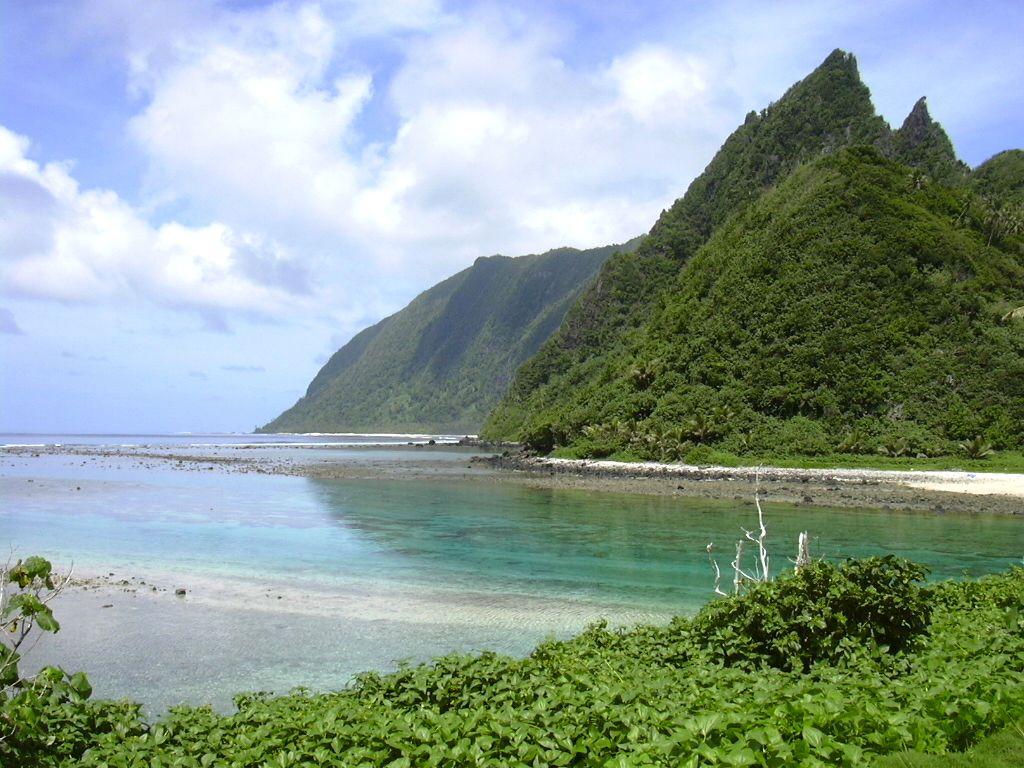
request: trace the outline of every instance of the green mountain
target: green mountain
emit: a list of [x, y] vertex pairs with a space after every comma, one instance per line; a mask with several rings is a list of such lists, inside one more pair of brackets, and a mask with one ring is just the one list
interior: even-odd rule
[[642, 239], [637, 238], [625, 244], [585, 250], [563, 248], [536, 255], [513, 258], [498, 256], [477, 259], [472, 266], [422, 293], [401, 311], [360, 332], [332, 356], [311, 382], [304, 397], [260, 430], [266, 432], [432, 432], [469, 433], [478, 431], [485, 417], [504, 393], [515, 369], [538, 349], [563, 320], [563, 316], [604, 261], [615, 252], [632, 252]]
[[848, 144], [890, 141], [891, 133], [883, 119], [876, 115], [866, 86], [861, 82], [854, 57], [837, 49], [805, 79], [791, 87], [781, 99], [759, 113], [749, 112], [743, 124], [730, 135], [702, 174], [694, 180], [684, 196], [663, 212], [643, 244], [633, 253], [611, 258], [569, 313], [561, 329], [517, 372], [509, 393], [488, 422], [488, 432], [505, 436], [518, 436], [537, 412], [559, 401], [562, 383], [584, 384], [593, 373], [595, 355], [606, 355], [646, 321], [659, 296], [686, 262], [728, 216], [758, 198], [762, 192], [801, 163]]
[[1001, 202], [1005, 205], [1024, 205], [1024, 150], [1012, 149], [997, 154], [974, 170], [970, 179], [972, 187], [983, 197]]
[[920, 99], [901, 128], [892, 132], [876, 114], [851, 56], [838, 51], [770, 108], [750, 116], [728, 139], [707, 169], [662, 217], [636, 253], [611, 258], [553, 337], [518, 371], [507, 395], [488, 420], [484, 433], [491, 437], [526, 438], [540, 447], [570, 443], [579, 455], [604, 455], [620, 449], [651, 458], [678, 458], [698, 444], [737, 452], [789, 450], [802, 453], [888, 450], [894, 453], [943, 453], [960, 441], [982, 433], [999, 446], [1024, 446], [1024, 327], [1007, 313], [1024, 303], [1024, 263], [1019, 224], [1010, 210], [1009, 190], [1019, 189], [1019, 156], [1004, 152], [972, 173], [956, 158], [950, 141]]

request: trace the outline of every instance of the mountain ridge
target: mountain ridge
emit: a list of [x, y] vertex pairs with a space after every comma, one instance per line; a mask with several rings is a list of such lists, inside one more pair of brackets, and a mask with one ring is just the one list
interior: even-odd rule
[[[727, 354], [728, 346], [759, 330], [734, 328], [722, 347], [684, 354], [687, 343], [657, 334], [684, 298], [691, 262], [768, 198], [783, 209], [776, 190], [798, 196], [794, 175], [811, 190], [808, 174], [832, 172], [828, 160], [841, 157], [857, 190], [880, 162], [892, 179], [904, 172], [904, 180], [879, 187], [858, 204], [867, 212], [878, 197], [919, 223], [920, 241], [892, 239], [835, 210], [824, 216], [830, 226], [922, 253], [933, 253], [933, 241], [960, 242], [947, 228], [984, 231], [988, 256], [975, 254], [950, 274], [929, 263], [956, 292], [977, 265], [1001, 252], [1004, 274], [1023, 283], [1024, 255], [1018, 246], [1020, 223], [1014, 208], [1024, 196], [1024, 153], [1014, 149], [994, 156], [973, 171], [960, 161], [946, 132], [931, 116], [925, 97], [917, 100], [899, 128], [893, 129], [877, 114], [853, 56], [838, 49], [764, 110], [748, 113], [685, 193], [660, 215], [648, 234], [623, 245], [585, 251], [558, 249], [525, 257], [481, 257], [470, 267], [418, 295], [405, 309], [358, 333], [323, 366], [297, 404], [264, 427], [262, 431], [414, 431], [475, 432], [482, 422], [487, 437], [580, 446], [611, 445], [645, 453], [630, 432], [656, 443], [669, 431], [676, 445], [708, 444], [708, 438], [773, 440], [785, 446], [835, 443], [835, 430], [870, 433], [860, 446], [896, 439], [875, 410], [854, 413], [859, 406], [809, 407], [821, 394], [802, 389], [793, 406], [709, 395], [730, 378], [722, 371], [701, 384], [703, 395], [670, 413], [652, 394], [668, 380], [687, 393], [685, 377]], [[964, 430], [947, 429], [933, 420], [927, 426], [897, 424], [900, 439], [929, 451], [948, 449]], [[1016, 319], [1024, 296], [989, 293], [962, 304], [972, 312]], [[1005, 445], [1024, 439], [1005, 425], [1005, 407], [998, 419], [957, 417]], [[956, 208], [949, 221], [920, 209], [912, 195], [937, 194]], [[892, 296], [850, 274], [846, 279], [866, 296], [888, 296], [881, 312], [893, 314]], [[816, 240], [830, 242], [831, 233], [815, 225], [804, 236], [809, 260]], [[892, 405], [891, 422], [900, 422], [913, 397]], [[805, 348], [794, 351], [797, 362], [815, 343], [799, 335]], [[980, 412], [1000, 398], [971, 401]], [[809, 289], [826, 296], [832, 288], [808, 282]], [[683, 422], [703, 422], [686, 438]], [[667, 345], [668, 354], [651, 354], [651, 344]], [[857, 413], [872, 423], [854, 428]], [[855, 316], [839, 294], [832, 300]], [[808, 260], [806, 267], [817, 274], [822, 265]], [[793, 430], [816, 434], [808, 442]], [[879, 212], [877, 225], [893, 220]], [[701, 277], [711, 287], [718, 278]], [[729, 450], [745, 451], [742, 441]], [[904, 343], [901, 335], [886, 343]], [[742, 370], [742, 358], [730, 363]], [[818, 382], [826, 390], [836, 382]]]
[[405, 308], [363, 330], [333, 354], [310, 383], [304, 396], [293, 406], [257, 431], [264, 432], [476, 432], [516, 369], [557, 327], [580, 290], [607, 257], [618, 250], [635, 248], [641, 237], [622, 244], [590, 249], [561, 248], [522, 257], [495, 256], [479, 257], [472, 265], [419, 294]]

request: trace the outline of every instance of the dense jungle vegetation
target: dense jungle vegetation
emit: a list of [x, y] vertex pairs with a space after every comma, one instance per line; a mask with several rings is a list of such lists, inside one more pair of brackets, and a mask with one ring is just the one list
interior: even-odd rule
[[[327, 766], [868, 766], [880, 756], [912, 750], [930, 754], [963, 753], [993, 732], [998, 735], [977, 747], [976, 766], [993, 765], [1022, 746], [1018, 725], [1024, 718], [1024, 568], [974, 581], [924, 584], [922, 567], [887, 556], [835, 564], [816, 562], [738, 595], [714, 600], [692, 618], [677, 618], [667, 626], [616, 630], [597, 624], [572, 640], [544, 642], [525, 660], [487, 653], [446, 657], [390, 674], [365, 673], [346, 689], [328, 694], [239, 695], [232, 714], [218, 714], [207, 708], [179, 707], [155, 722], [147, 721], [133, 703], [92, 700], [85, 677], [48, 669], [37, 678], [6, 689], [0, 704], [0, 762], [20, 766]], [[955, 756], [936, 763], [910, 753], [884, 765], [961, 765]], [[34, 558], [34, 579], [50, 577]]]
[[999, 153], [974, 170], [971, 177], [971, 187], [986, 199], [993, 201], [1001, 201], [1004, 206], [1024, 205], [1024, 150], [1013, 149]]
[[679, 200], [663, 213], [636, 252], [610, 258], [570, 311], [558, 332], [518, 371], [507, 396], [488, 422], [488, 433], [514, 436], [529, 419], [528, 412], [542, 409], [549, 401], [557, 400], [562, 375], [575, 380], [574, 368], [587, 366], [593, 357], [612, 352], [637, 328], [646, 321], [660, 294], [671, 284], [681, 267], [729, 215], [755, 200], [767, 188], [800, 164], [850, 142], [871, 143], [889, 138], [888, 126], [874, 111], [867, 88], [861, 82], [853, 56], [835, 50], [822, 65], [761, 113], [751, 112]]
[[515, 369], [555, 331], [581, 290], [611, 253], [632, 251], [640, 238], [624, 244], [584, 250], [564, 248], [533, 256], [480, 258], [470, 267], [426, 291], [399, 312], [360, 332], [330, 358], [313, 380], [303, 398], [259, 431], [273, 432], [385, 432], [476, 433], [485, 417], [504, 393]]
[[[960, 455], [970, 459], [1024, 447], [1024, 211], [1019, 202], [1024, 186], [1024, 152], [1002, 152], [972, 173], [954, 156], [951, 143], [920, 100], [900, 130], [892, 132], [876, 117], [852, 58], [839, 52], [760, 115], [751, 115], [633, 255], [611, 258], [548, 343], [518, 371], [508, 394], [484, 426], [488, 437], [523, 440], [542, 453], [561, 446], [560, 455], [711, 462], [713, 456], [884, 455], [891, 458]], [[640, 262], [656, 256], [676, 268], [648, 270]], [[620, 303], [642, 309], [632, 314], [620, 310]], [[637, 306], [631, 297], [648, 296]]]

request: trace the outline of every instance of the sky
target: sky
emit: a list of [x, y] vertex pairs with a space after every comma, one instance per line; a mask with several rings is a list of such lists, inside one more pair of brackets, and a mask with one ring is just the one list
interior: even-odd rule
[[681, 194], [747, 112], [765, 107], [838, 47], [854, 53], [881, 115], [897, 126], [922, 94], [965, 161], [974, 166], [999, 151], [1024, 144], [1024, 2], [1005, 2], [765, 2], [521, 1], [481, 3], [434, 0], [235, 0], [0, 0], [0, 431], [114, 433], [252, 430], [295, 402], [326, 358], [362, 328], [398, 310], [423, 290], [487, 254], [521, 255], [566, 245], [582, 248], [624, 241], [649, 229], [660, 212]]

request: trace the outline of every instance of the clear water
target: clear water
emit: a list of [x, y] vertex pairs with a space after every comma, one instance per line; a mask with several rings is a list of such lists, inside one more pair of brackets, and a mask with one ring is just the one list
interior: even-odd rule
[[[74, 564], [81, 571], [143, 577], [150, 583], [190, 589], [184, 601], [164, 593], [69, 593], [57, 606], [64, 630], [38, 647], [35, 660], [88, 671], [99, 695], [139, 698], [154, 712], [181, 701], [227, 707], [232, 693], [243, 690], [286, 690], [298, 684], [319, 689], [339, 687], [362, 669], [391, 669], [400, 659], [420, 660], [451, 651], [490, 649], [521, 655], [547, 635], [569, 636], [600, 616], [618, 623], [662, 621], [677, 613], [691, 613], [710, 597], [712, 579], [705, 546], [715, 541], [724, 568], [741, 527], [755, 524], [753, 502], [633, 496], [535, 488], [445, 477], [444, 466], [465, 467], [465, 451], [334, 447], [324, 450], [276, 445], [243, 449], [247, 455], [286, 454], [323, 460], [411, 465], [429, 455], [437, 475], [427, 478], [332, 481], [268, 474], [242, 474], [194, 464], [189, 472], [171, 462], [126, 456], [22, 455], [0, 452], [0, 545]], [[801, 529], [812, 532], [814, 554], [834, 558], [891, 552], [926, 563], [938, 579], [1005, 570], [1024, 555], [1024, 520], [1015, 517], [918, 515], [766, 504], [775, 569], [785, 568]]]

